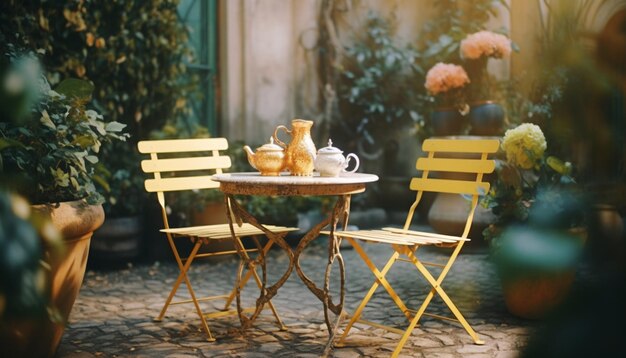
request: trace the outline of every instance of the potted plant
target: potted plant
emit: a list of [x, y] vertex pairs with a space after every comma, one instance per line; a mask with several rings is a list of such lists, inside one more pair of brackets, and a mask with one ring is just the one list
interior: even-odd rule
[[502, 129], [505, 114], [503, 108], [491, 98], [493, 84], [486, 67], [490, 58], [501, 59], [509, 56], [512, 49], [512, 43], [506, 36], [488, 31], [480, 31], [469, 35], [460, 43], [460, 55], [463, 60], [471, 82], [468, 88], [468, 98], [470, 102], [469, 121], [471, 126], [470, 134], [477, 135], [499, 135]]
[[[419, 153], [418, 132], [424, 128], [424, 117], [420, 112], [421, 104], [426, 103], [427, 98], [413, 85], [423, 76], [423, 70], [417, 62], [418, 52], [410, 45], [400, 45], [395, 37], [396, 25], [394, 17], [386, 18], [370, 11], [350, 46], [340, 46], [341, 59], [331, 66], [337, 70], [336, 81], [336, 90], [328, 86], [324, 91], [327, 101], [336, 96], [338, 115], [330, 124], [331, 138], [336, 146], [347, 152], [355, 152], [359, 155], [362, 170], [378, 174], [380, 179], [375, 188], [365, 193], [371, 203], [375, 203], [390, 210], [397, 210], [398, 206], [411, 205], [404, 191], [410, 180], [417, 172], [414, 165]], [[327, 136], [317, 139], [323, 143], [328, 141], [328, 133], [323, 133]], [[327, 107], [330, 115], [335, 105]]]
[[[458, 136], [466, 134], [468, 125], [466, 117], [469, 110], [466, 97], [466, 88], [471, 82], [463, 67], [455, 64], [438, 63], [428, 71], [426, 76], [425, 87], [432, 97], [435, 108], [431, 115], [431, 125], [434, 136]], [[462, 232], [470, 208], [463, 197], [455, 194], [445, 193], [437, 193], [427, 213], [428, 222], [437, 233], [449, 235], [457, 235]], [[493, 220], [491, 213], [483, 208], [477, 208], [470, 233], [470, 237], [475, 237], [475, 233], [480, 231]], [[441, 172], [436, 174], [443, 179], [460, 179], [466, 175], [461, 173]], [[460, 155], [456, 153], [448, 155], [454, 157]], [[470, 135], [465, 139], [473, 139]]]
[[523, 318], [541, 318], [560, 303], [565, 297], [573, 280], [577, 261], [581, 252], [586, 232], [583, 226], [582, 200], [572, 175], [572, 165], [546, 153], [547, 144], [542, 131], [537, 125], [526, 123], [505, 132], [501, 147], [506, 156], [505, 160], [496, 159], [497, 178], [481, 202], [483, 206], [491, 209], [497, 221], [484, 230], [484, 236], [490, 243], [492, 255], [496, 263], [501, 280], [506, 304], [510, 312]]
[[470, 81], [466, 72], [460, 65], [443, 63], [439, 62], [426, 73], [425, 87], [435, 102], [435, 109], [432, 113], [431, 118], [432, 131], [435, 136], [456, 135], [464, 133], [466, 124], [464, 118], [470, 107], [466, 104], [463, 89]]
[[[423, 71], [416, 63], [417, 53], [411, 46], [399, 46], [393, 38], [395, 31], [395, 23], [374, 13], [369, 13], [362, 31], [351, 46], [346, 47], [340, 70], [337, 93], [339, 109], [343, 115], [342, 124], [334, 127], [332, 133], [346, 138], [331, 138], [347, 150], [359, 149], [359, 153], [362, 157], [378, 160], [383, 156], [388, 141], [394, 140], [408, 132], [414, 137], [416, 133], [416, 128], [422, 126], [423, 119], [418, 112], [420, 102], [426, 102], [424, 96], [420, 97], [413, 85], [414, 78]], [[322, 138], [325, 142], [329, 138]]]
[[[33, 204], [32, 209], [38, 215], [50, 221], [64, 239], [65, 254], [59, 261], [49, 262], [48, 279], [51, 284], [49, 301], [60, 311], [56, 321], [46, 320], [49, 325], [37, 325], [41, 330], [24, 330], [21, 325], [8, 326], [5, 332], [24, 334], [30, 333], [39, 334], [37, 349], [42, 349], [52, 356], [61, 338], [66, 321], [83, 279], [90, 239], [93, 231], [102, 224], [104, 217], [101, 204], [102, 198], [95, 189], [92, 177], [101, 146], [113, 140], [125, 140], [127, 136], [121, 132], [125, 126], [116, 122], [104, 122], [102, 116], [86, 107], [94, 87], [87, 81], [70, 79], [62, 81], [53, 91], [41, 72], [37, 59], [32, 55], [18, 55], [9, 50], [9, 58], [3, 59], [2, 68], [3, 98], [20, 98], [22, 93], [30, 87], [26, 84], [36, 78], [36, 93], [28, 111], [7, 111], [3, 113], [29, 113], [20, 117], [3, 115], [0, 125], [0, 158], [2, 165], [0, 169], [5, 184], [25, 197]], [[18, 102], [10, 102], [12, 106], [24, 105]]]
[[[44, 65], [48, 81], [55, 87], [63, 78], [75, 77], [93, 82], [97, 90], [93, 93], [92, 104], [107, 120], [126, 124], [134, 142], [119, 143], [110, 149], [105, 148], [98, 154], [102, 165], [96, 165], [94, 178], [98, 183], [97, 189], [105, 199], [104, 209], [108, 219], [103, 230], [115, 229], [114, 240], [102, 240], [102, 232], [91, 241], [96, 257], [112, 256], [130, 258], [135, 254], [139, 244], [135, 234], [138, 228], [138, 210], [143, 206], [146, 195], [140, 180], [143, 176], [139, 170], [136, 141], [148, 138], [150, 132], [163, 126], [166, 121], [188, 121], [193, 116], [191, 99], [201, 96], [203, 87], [197, 85], [199, 80], [195, 71], [190, 71], [185, 63], [194, 62], [189, 42], [188, 30], [177, 15], [178, 1], [145, 0], [124, 2], [56, 1], [34, 2], [11, 1], [0, 4], [0, 42], [9, 42], [46, 55], [40, 59]], [[118, 220], [125, 223], [117, 225]]]

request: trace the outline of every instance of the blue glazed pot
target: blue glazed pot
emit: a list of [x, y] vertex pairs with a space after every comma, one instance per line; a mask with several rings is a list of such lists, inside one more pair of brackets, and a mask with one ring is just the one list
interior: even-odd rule
[[466, 125], [466, 121], [465, 117], [461, 115], [457, 109], [451, 108], [443, 108], [441, 109], [437, 109], [431, 113], [431, 123], [434, 136], [446, 136], [462, 134]]
[[501, 135], [504, 122], [504, 110], [500, 104], [489, 101], [475, 103], [471, 105], [470, 111], [468, 116], [470, 125], [470, 135], [489, 136], [494, 136]]

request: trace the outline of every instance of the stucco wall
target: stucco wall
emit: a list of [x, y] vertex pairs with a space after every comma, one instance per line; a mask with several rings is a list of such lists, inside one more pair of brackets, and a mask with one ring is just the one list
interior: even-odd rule
[[[319, 119], [322, 114], [318, 99], [319, 81], [317, 77], [316, 54], [317, 23], [321, 0], [222, 0], [220, 4], [220, 74], [222, 134], [232, 140], [243, 140], [251, 145], [266, 142], [276, 126], [287, 123], [293, 118]], [[511, 12], [500, 6], [499, 16], [490, 20], [485, 27], [489, 29], [508, 28], [512, 39], [521, 48], [521, 52], [513, 54], [510, 60], [490, 62], [489, 71], [500, 77], [523, 75], [524, 71], [531, 71], [535, 58], [542, 55], [535, 52], [535, 45], [541, 30], [540, 21], [541, 16], [540, 1], [526, 0], [507, 0]], [[340, 21], [339, 34], [343, 43], [350, 41], [351, 26], [355, 26], [372, 10], [387, 15], [394, 13], [398, 21], [397, 35], [400, 42], [417, 43], [419, 34], [425, 22], [432, 16], [433, 0], [336, 0], [343, 6], [351, 6], [345, 13], [351, 21]], [[623, 0], [596, 0], [585, 20], [590, 31], [599, 32], [612, 14], [625, 6]]]
[[[220, 73], [222, 134], [233, 140], [243, 140], [248, 143], [257, 144], [267, 141], [276, 125], [288, 123], [292, 118], [320, 119], [321, 114], [318, 97], [319, 85], [316, 64], [316, 49], [318, 13], [321, 4], [321, 0], [225, 0], [220, 3]], [[352, 6], [349, 10], [350, 22], [342, 22], [339, 31], [342, 41], [350, 41], [350, 26], [356, 24], [371, 10], [387, 15], [394, 12], [398, 20], [398, 39], [403, 42], [415, 42], [422, 26], [432, 11], [432, 0], [397, 0], [391, 1], [364, 0], [344, 3]]]
[[[300, 34], [309, 28], [316, 27], [318, 0], [230, 0], [221, 2], [220, 64], [222, 99], [222, 122], [223, 134], [232, 140], [241, 139], [251, 143], [259, 143], [268, 139], [276, 125], [286, 123], [297, 114], [296, 103], [301, 103], [314, 82], [308, 71], [314, 71], [313, 66], [306, 66], [307, 62], [306, 58], [311, 56], [299, 43]], [[305, 86], [302, 82], [309, 82], [309, 87]]]

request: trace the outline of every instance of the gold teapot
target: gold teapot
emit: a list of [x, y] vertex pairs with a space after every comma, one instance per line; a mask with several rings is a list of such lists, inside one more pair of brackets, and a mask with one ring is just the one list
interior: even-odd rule
[[255, 154], [247, 144], [243, 148], [247, 154], [248, 160], [251, 166], [256, 169], [259, 170], [262, 176], [279, 176], [281, 171], [285, 165], [285, 156], [283, 148], [275, 144], [272, 137], [270, 137], [270, 143], [265, 144], [257, 148], [256, 152]]
[[[314, 123], [313, 121], [300, 119], [293, 119], [291, 122], [291, 130], [281, 124], [276, 128], [273, 137], [276, 143], [285, 149], [285, 165], [284, 169], [288, 170], [292, 175], [299, 176], [312, 176], [314, 168], [314, 163], [316, 156], [316, 149], [310, 134], [311, 128]], [[288, 145], [278, 139], [278, 134], [279, 130], [283, 130], [292, 136], [291, 140]]]

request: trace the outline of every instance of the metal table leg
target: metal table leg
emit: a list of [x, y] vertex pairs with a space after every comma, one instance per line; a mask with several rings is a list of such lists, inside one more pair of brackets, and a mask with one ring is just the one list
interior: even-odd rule
[[[296, 249], [292, 251], [290, 246], [286, 242], [282, 235], [277, 235], [259, 223], [255, 218], [239, 205], [232, 195], [228, 194], [225, 198], [227, 213], [231, 234], [235, 237], [234, 225], [233, 220], [239, 224], [246, 222], [262, 230], [269, 239], [273, 241], [286, 252], [289, 258], [289, 267], [276, 283], [267, 287], [266, 263], [264, 255], [261, 249], [256, 259], [252, 259], [245, 255], [241, 246], [235, 241], [235, 246], [241, 258], [237, 283], [237, 307], [243, 331], [249, 328], [260, 313], [263, 308], [276, 294], [278, 290], [286, 281], [294, 268], [300, 278], [311, 292], [323, 303], [325, 322], [329, 331], [329, 340], [324, 352], [327, 353], [330, 349], [342, 316], [345, 294], [345, 267], [343, 258], [340, 252], [341, 239], [334, 235], [337, 225], [341, 221], [345, 230], [347, 225], [350, 206], [350, 195], [339, 196], [330, 214], [323, 220], [312, 228], [300, 241]], [[328, 259], [323, 288], [319, 288], [302, 270], [300, 263], [300, 256], [309, 243], [317, 238], [322, 230], [330, 224], [330, 231], [328, 253]], [[256, 302], [256, 310], [250, 317], [246, 317], [241, 307], [239, 283], [245, 267], [253, 267], [260, 264], [262, 271], [262, 287], [260, 295]], [[336, 262], [339, 269], [340, 286], [339, 303], [334, 303], [330, 291], [330, 285], [332, 266]], [[336, 319], [332, 322], [330, 312], [336, 315]]]
[[[237, 251], [241, 259], [238, 272], [236, 285], [236, 300], [238, 313], [243, 332], [250, 327], [262, 310], [265, 305], [275, 296], [279, 288], [285, 283], [294, 267], [294, 256], [290, 247], [284, 239], [284, 234], [278, 234], [274, 233], [262, 225], [250, 214], [239, 205], [232, 195], [228, 194], [225, 197], [228, 221], [232, 237], [235, 237], [234, 225], [233, 220], [240, 224], [245, 221], [259, 229], [271, 240], [285, 251], [289, 258], [289, 267], [276, 283], [270, 286], [267, 285], [267, 277], [265, 255], [257, 240], [255, 242], [259, 249], [259, 253], [257, 257], [253, 259], [246, 255], [244, 249], [238, 240], [233, 240]], [[260, 295], [256, 302], [256, 306], [255, 310], [250, 317], [245, 316], [241, 303], [241, 286], [240, 284], [245, 267], [249, 267], [253, 270], [255, 266], [261, 266], [262, 271]]]
[[[341, 239], [334, 235], [338, 222], [341, 220], [345, 229], [347, 225], [350, 205], [350, 195], [343, 195], [338, 198], [333, 209], [327, 218], [313, 228], [300, 242], [295, 252], [295, 268], [297, 273], [301, 279], [313, 294], [317, 296], [322, 302], [324, 306], [324, 314], [325, 322], [328, 328], [329, 338], [323, 352], [322, 356], [327, 356], [331, 349], [338, 328], [342, 317], [345, 295], [345, 267], [343, 258], [340, 252], [340, 247]], [[300, 256], [307, 245], [314, 239], [319, 236], [320, 231], [330, 223], [330, 231], [328, 247], [328, 261], [325, 276], [323, 289], [321, 289], [310, 279], [303, 272], [300, 265]], [[340, 287], [338, 304], [334, 303], [330, 291], [330, 283], [332, 267], [336, 260], [339, 269]], [[331, 321], [330, 312], [334, 313], [336, 317], [334, 321]]]

